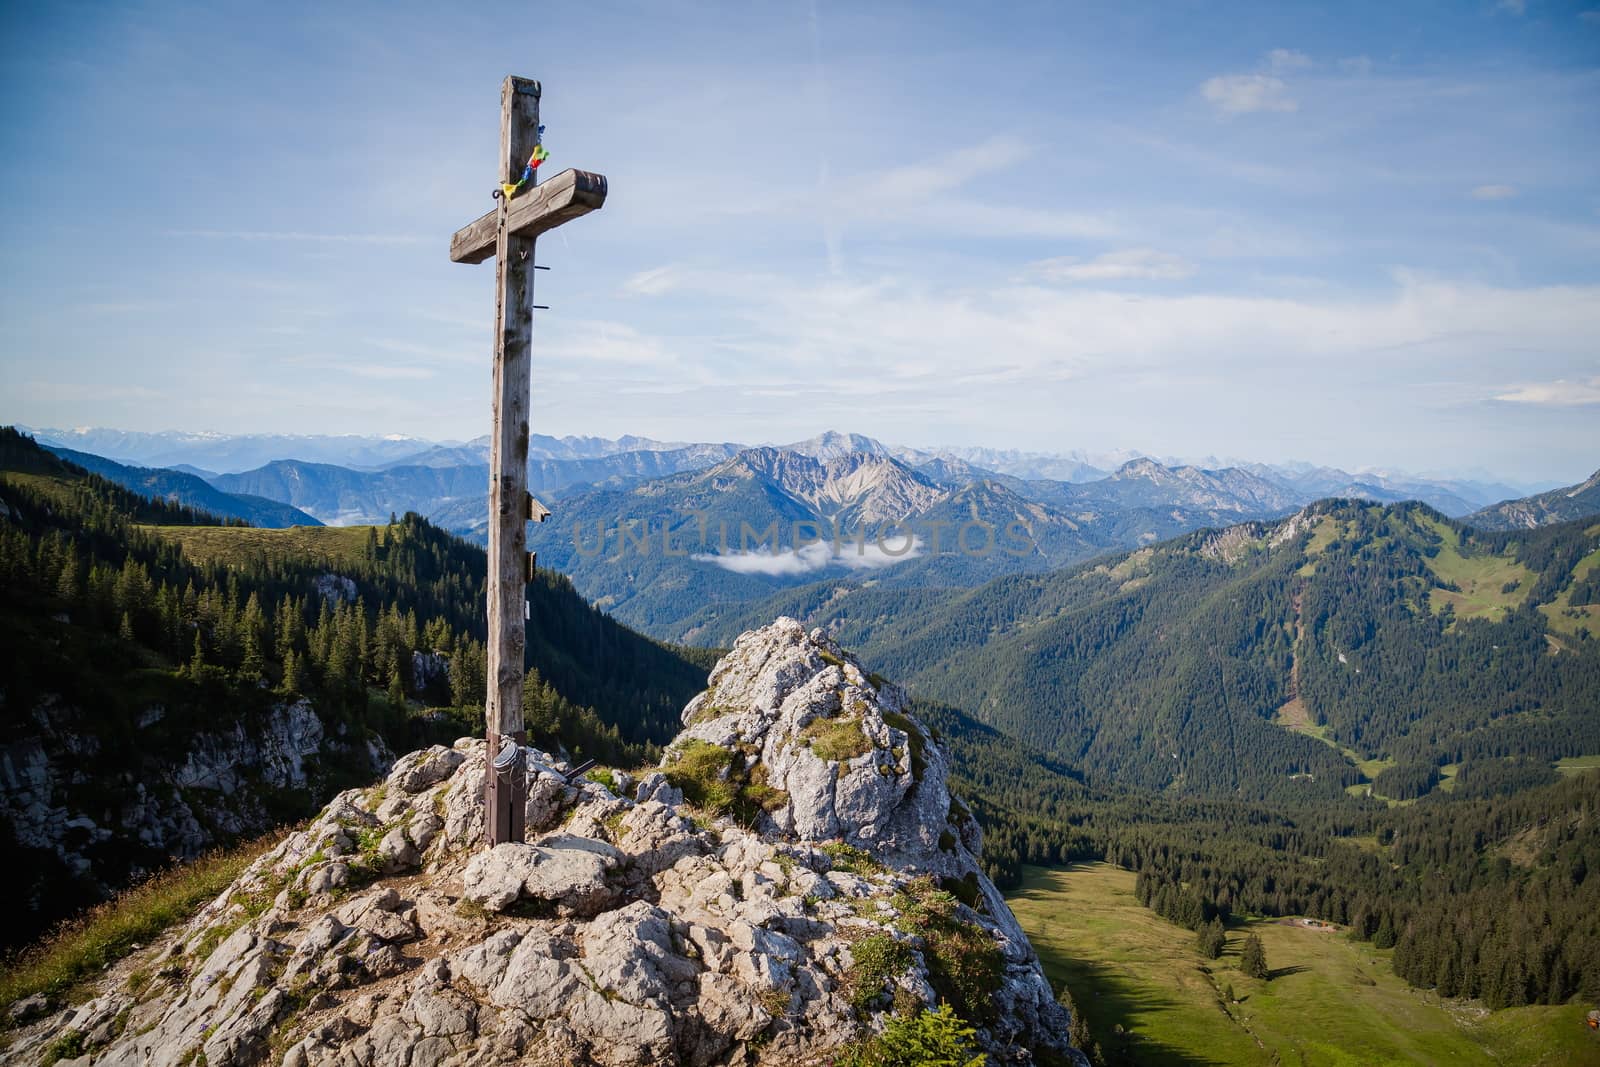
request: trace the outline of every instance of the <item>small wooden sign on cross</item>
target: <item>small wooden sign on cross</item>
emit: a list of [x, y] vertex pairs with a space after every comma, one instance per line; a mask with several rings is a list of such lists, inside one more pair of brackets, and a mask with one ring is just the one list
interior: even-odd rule
[[[525, 834], [526, 772], [520, 747], [526, 739], [522, 705], [525, 648], [526, 588], [532, 577], [531, 557], [526, 554], [526, 521], [550, 515], [527, 491], [534, 259], [536, 236], [603, 206], [608, 187], [604, 175], [567, 169], [543, 183], [527, 182], [499, 196], [497, 207], [452, 235], [450, 257], [453, 262], [479, 263], [493, 255], [496, 262], [496, 309], [493, 374], [494, 381], [489, 494], [487, 701], [486, 839], [489, 845], [522, 840]], [[540, 83], [508, 75], [502, 86], [499, 181], [503, 188], [518, 182], [539, 144]]]

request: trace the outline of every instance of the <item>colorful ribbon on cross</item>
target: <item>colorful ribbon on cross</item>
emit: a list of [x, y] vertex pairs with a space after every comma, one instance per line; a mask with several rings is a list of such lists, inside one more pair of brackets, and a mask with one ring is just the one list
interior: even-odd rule
[[[536, 143], [520, 177], [515, 183], [502, 183], [501, 190], [506, 200], [513, 198], [526, 184], [531, 183], [534, 179], [534, 173], [543, 162], [550, 157], [542, 143]], [[538, 137], [542, 139], [545, 127], [541, 124], [538, 128]]]

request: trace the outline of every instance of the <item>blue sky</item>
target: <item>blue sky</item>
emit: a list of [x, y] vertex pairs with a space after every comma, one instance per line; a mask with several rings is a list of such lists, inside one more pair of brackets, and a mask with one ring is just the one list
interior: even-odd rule
[[610, 176], [608, 206], [540, 241], [542, 315], [536, 325], [534, 423], [541, 432], [780, 442], [839, 427], [902, 443], [1112, 449], [1577, 480], [1600, 463], [1600, 3], [1465, 2], [1441, 4], [701, 4], [489, 5], [467, 15], [389, 4], [7, 4], [0, 18], [0, 270], [0, 419], [37, 425], [474, 436], [487, 430], [493, 270], [448, 262], [449, 233], [491, 206], [501, 77], [514, 72], [542, 79], [550, 172], [575, 165]]

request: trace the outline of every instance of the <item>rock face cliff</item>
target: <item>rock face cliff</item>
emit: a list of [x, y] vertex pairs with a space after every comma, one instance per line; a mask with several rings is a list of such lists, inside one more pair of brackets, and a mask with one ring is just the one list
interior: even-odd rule
[[69, 889], [77, 899], [97, 899], [174, 856], [191, 859], [221, 842], [265, 831], [284, 815], [273, 813], [286, 797], [327, 796], [327, 765], [336, 761], [362, 777], [384, 771], [395, 759], [381, 740], [358, 735], [341, 723], [327, 721], [307, 699], [278, 702], [257, 714], [220, 713], [217, 724], [197, 730], [185, 725], [170, 730], [166, 707], [155, 702], [119, 731], [105, 730], [104, 719], [53, 696], [46, 696], [10, 725], [11, 738], [0, 743], [0, 831], [14, 840], [24, 871], [35, 875], [12, 889], [28, 913], [52, 915], [50, 897]]
[[236, 883], [176, 933], [121, 964], [102, 983], [99, 996], [19, 1030], [4, 1058], [36, 1063], [69, 1032], [85, 1064], [151, 1067], [338, 1064], [347, 1067], [438, 1067], [445, 1064], [826, 1064], [894, 1017], [946, 1002], [971, 1024], [994, 1063], [1083, 1063], [1067, 1043], [1068, 1015], [1056, 1002], [1027, 939], [977, 863], [981, 834], [970, 814], [947, 794], [945, 753], [892, 686], [870, 676], [828, 639], [786, 618], [741, 638], [685, 712], [686, 727], [656, 770], [636, 782], [617, 771], [569, 782], [551, 756], [528, 749], [527, 841], [483, 849], [484, 742], [471, 738], [402, 757], [380, 786], [340, 794], [314, 822], [256, 861]]

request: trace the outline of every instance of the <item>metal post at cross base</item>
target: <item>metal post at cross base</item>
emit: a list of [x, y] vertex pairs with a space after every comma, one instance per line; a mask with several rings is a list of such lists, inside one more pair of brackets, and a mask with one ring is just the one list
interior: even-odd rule
[[522, 708], [527, 586], [533, 575], [533, 559], [526, 551], [526, 522], [550, 514], [527, 491], [534, 252], [536, 236], [604, 205], [607, 189], [605, 176], [568, 169], [539, 184], [523, 180], [539, 142], [540, 83], [525, 78], [506, 77], [502, 90], [498, 207], [453, 234], [449, 256], [453, 262], [477, 263], [496, 257], [496, 303], [493, 416], [489, 484], [488, 621], [486, 728], [489, 767], [485, 788], [487, 843], [491, 845], [523, 839], [527, 785], [521, 747], [526, 738]]

